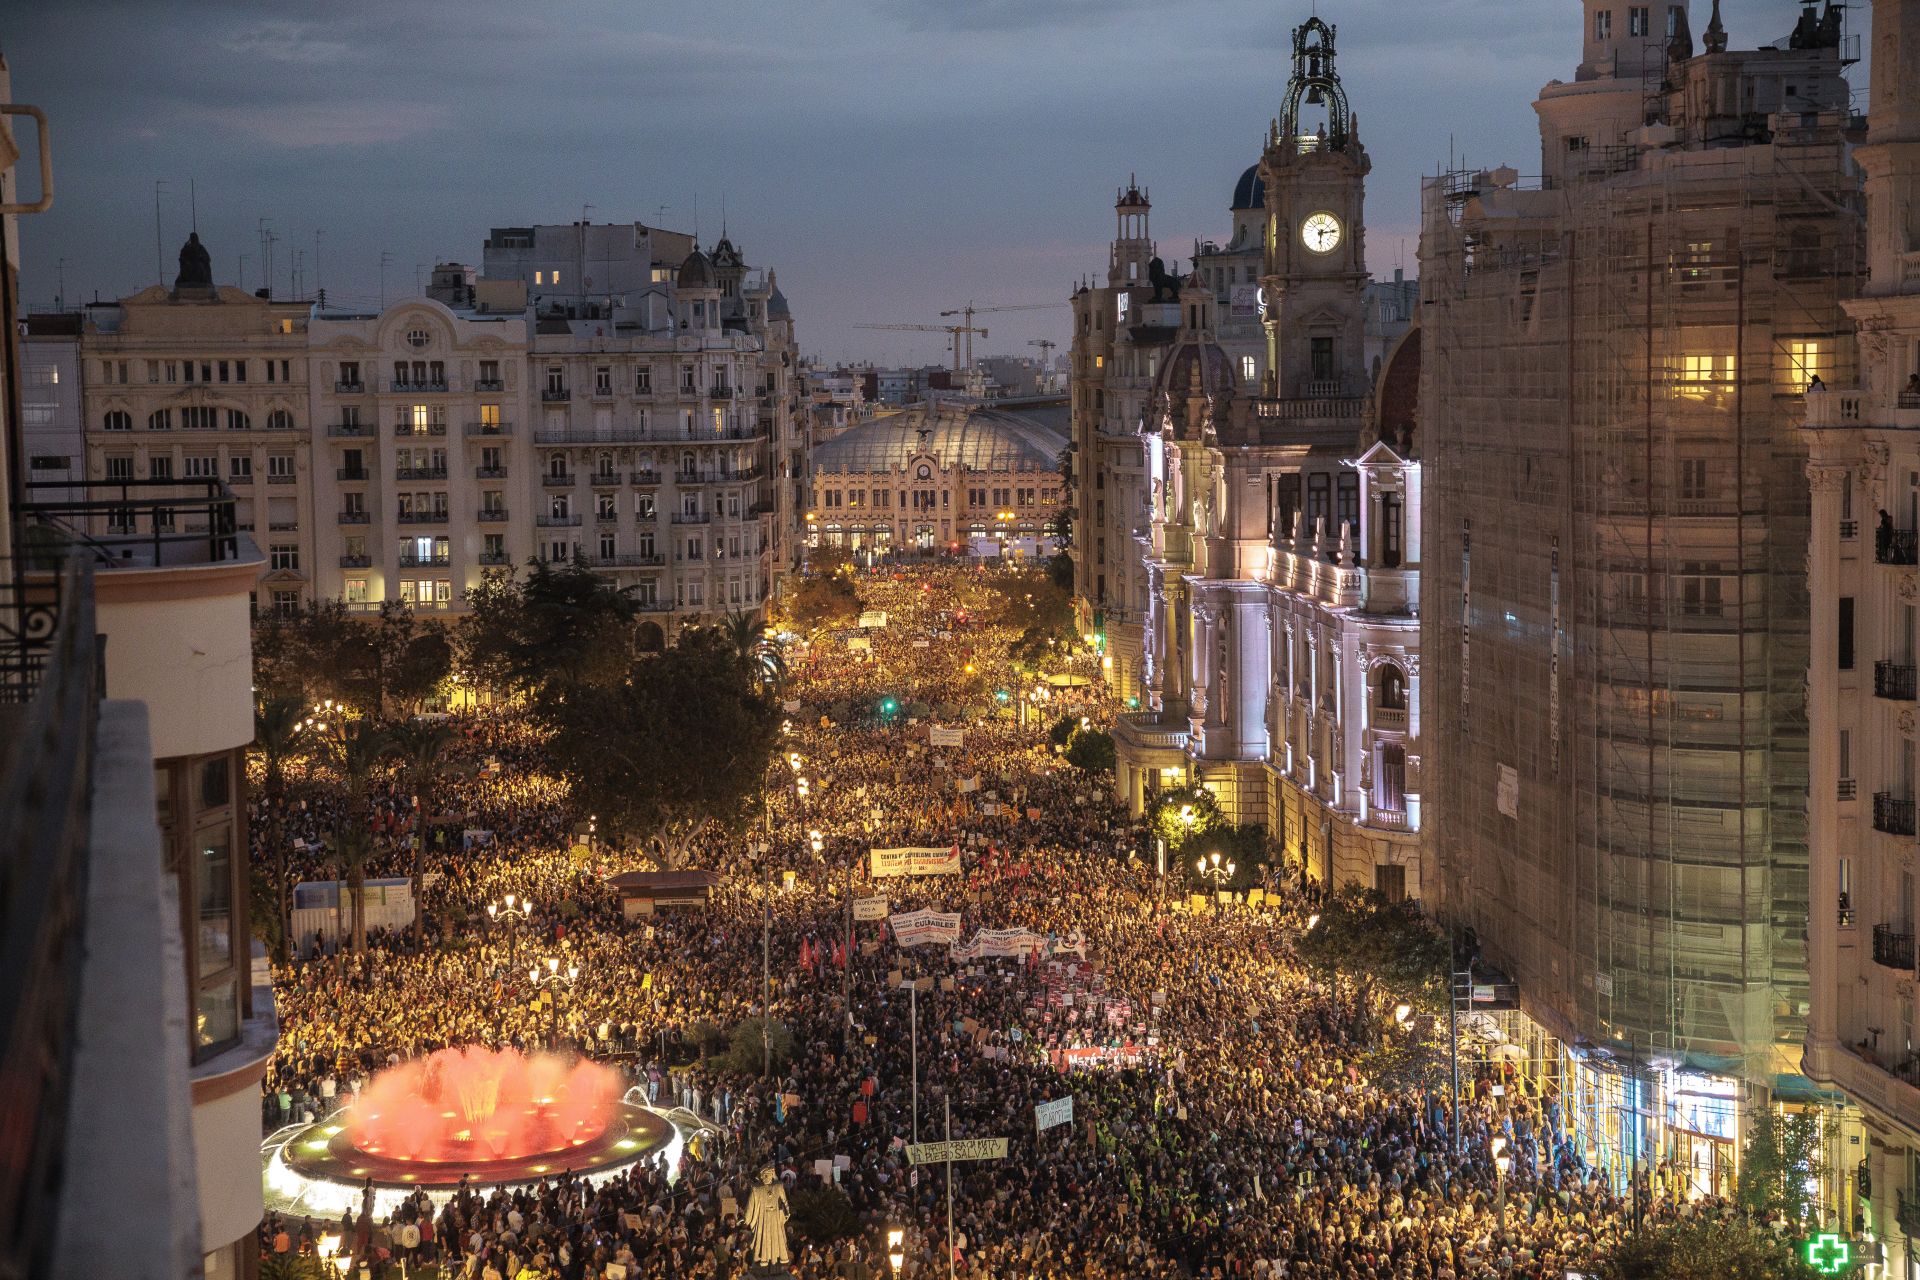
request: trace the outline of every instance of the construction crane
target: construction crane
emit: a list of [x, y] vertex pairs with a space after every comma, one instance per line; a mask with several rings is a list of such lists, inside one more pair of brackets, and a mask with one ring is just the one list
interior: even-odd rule
[[966, 367], [972, 369], [973, 355], [971, 343], [971, 334], [977, 331], [983, 340], [988, 336], [985, 329], [972, 329], [973, 317], [978, 314], [1046, 309], [1070, 306], [1067, 302], [1039, 304], [1021, 304], [992, 307], [977, 307], [970, 303], [962, 308], [940, 312], [942, 317], [963, 316], [963, 325], [958, 329], [969, 334], [966, 349]]
[[1045, 339], [1029, 340], [1028, 345], [1040, 348], [1042, 352], [1042, 360], [1043, 368], [1051, 368], [1051, 351], [1060, 345], [1053, 341]]
[[[939, 326], [922, 324], [859, 324], [852, 326], [859, 329], [931, 332], [948, 333], [953, 356], [953, 373], [961, 374], [961, 334], [967, 335], [967, 355], [969, 367], [971, 363], [971, 338], [975, 333], [984, 340], [988, 335], [986, 328], [974, 328], [969, 321], [966, 325]], [[956, 314], [948, 312], [942, 315]]]

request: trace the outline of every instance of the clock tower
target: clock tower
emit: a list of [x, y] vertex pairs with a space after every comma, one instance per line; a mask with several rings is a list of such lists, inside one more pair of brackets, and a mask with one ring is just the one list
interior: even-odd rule
[[1335, 66], [1335, 29], [1315, 16], [1293, 33], [1293, 68], [1281, 114], [1273, 124], [1259, 169], [1266, 191], [1267, 219], [1261, 308], [1269, 347], [1263, 395], [1284, 400], [1364, 398], [1370, 390], [1364, 354], [1364, 294], [1368, 278], [1364, 252], [1364, 184], [1371, 167]]

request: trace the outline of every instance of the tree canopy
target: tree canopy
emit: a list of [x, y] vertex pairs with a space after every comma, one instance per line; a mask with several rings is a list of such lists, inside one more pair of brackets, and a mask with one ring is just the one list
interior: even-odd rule
[[1711, 1276], [1719, 1280], [1815, 1280], [1816, 1273], [1798, 1256], [1795, 1240], [1740, 1220], [1729, 1221], [1697, 1217], [1647, 1228], [1623, 1242], [1605, 1264], [1601, 1273], [1605, 1280], [1696, 1280]]
[[478, 680], [518, 692], [535, 692], [553, 685], [603, 685], [619, 680], [635, 655], [635, 620], [640, 610], [629, 589], [617, 588], [578, 558], [569, 563], [532, 562], [524, 574], [512, 569], [489, 572], [469, 593], [470, 613], [460, 623], [458, 638], [462, 666]]
[[453, 649], [444, 626], [436, 620], [417, 618], [403, 602], [387, 600], [372, 617], [351, 613], [342, 601], [315, 602], [290, 617], [270, 616], [258, 626], [254, 637], [255, 685], [261, 700], [291, 699], [306, 707], [327, 699], [339, 700], [376, 717], [408, 715], [432, 698], [452, 669]]
[[838, 573], [829, 575], [817, 574], [806, 578], [791, 597], [790, 611], [797, 629], [809, 633], [838, 626], [851, 625], [863, 610], [862, 602], [853, 584]]

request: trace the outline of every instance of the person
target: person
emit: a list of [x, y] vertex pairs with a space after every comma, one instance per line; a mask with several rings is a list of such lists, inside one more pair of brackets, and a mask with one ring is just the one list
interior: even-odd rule
[[1807, 388], [1808, 394], [1824, 393], [1826, 389], [1824, 382], [1820, 375], [1816, 373], [1811, 378]]
[[1920, 372], [1914, 372], [1909, 375], [1903, 396], [1920, 397]]

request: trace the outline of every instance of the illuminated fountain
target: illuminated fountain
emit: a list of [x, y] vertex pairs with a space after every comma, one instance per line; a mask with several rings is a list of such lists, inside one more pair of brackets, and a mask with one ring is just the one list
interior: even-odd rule
[[322, 1211], [357, 1197], [365, 1179], [392, 1191], [392, 1199], [417, 1188], [450, 1190], [465, 1180], [477, 1187], [533, 1183], [569, 1170], [577, 1175], [605, 1175], [679, 1142], [674, 1126], [648, 1110], [623, 1101], [616, 1072], [592, 1061], [473, 1046], [442, 1050], [375, 1075], [354, 1106], [269, 1145], [266, 1178], [269, 1199], [284, 1208]]

